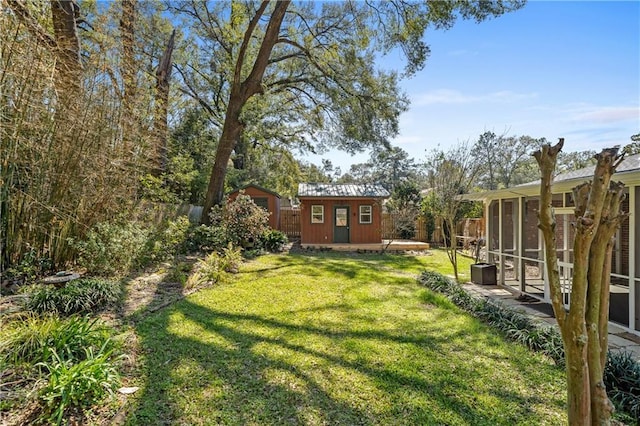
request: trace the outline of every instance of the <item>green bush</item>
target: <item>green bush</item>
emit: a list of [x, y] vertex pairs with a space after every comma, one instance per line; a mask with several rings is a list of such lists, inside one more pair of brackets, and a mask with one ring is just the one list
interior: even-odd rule
[[81, 361], [77, 362], [63, 359], [53, 352], [53, 361], [38, 363], [49, 372], [48, 382], [39, 392], [40, 399], [46, 404], [45, 416], [50, 423], [61, 424], [65, 414], [70, 408], [85, 409], [90, 407], [104, 398], [107, 394], [111, 394], [119, 386], [120, 380], [112, 354], [112, 350], [105, 345], [95, 352], [90, 348], [85, 349], [85, 355]]
[[186, 216], [182, 216], [174, 220], [168, 220], [162, 223], [150, 237], [147, 242], [146, 247], [137, 262], [139, 266], [144, 266], [152, 262], [162, 261], [175, 255], [187, 252], [187, 243], [191, 228], [191, 224]]
[[228, 202], [221, 206], [215, 206], [212, 210], [211, 214], [212, 222], [223, 229], [227, 241], [231, 243], [235, 246], [244, 247], [249, 247], [259, 241], [260, 237], [268, 228], [269, 213], [262, 208], [256, 205], [249, 196], [240, 193], [236, 199]]
[[143, 258], [143, 254], [148, 248], [148, 241], [151, 235], [151, 231], [135, 223], [124, 222], [126, 223], [102, 223], [98, 224], [88, 232], [84, 240], [72, 243], [78, 254], [77, 262], [80, 266], [86, 269], [89, 274], [105, 276], [117, 276], [126, 274], [133, 268], [138, 267], [138, 260]]
[[238, 247], [234, 247], [230, 242], [227, 247], [222, 251], [222, 261], [221, 266], [223, 271], [230, 273], [237, 273], [241, 264], [243, 260], [242, 254], [242, 250]]
[[193, 268], [193, 264], [184, 262], [179, 262], [172, 267], [169, 271], [164, 278], [164, 282], [174, 282], [179, 283], [183, 286], [185, 285], [191, 272]]
[[214, 226], [198, 225], [200, 226], [191, 227], [186, 237], [185, 246], [187, 252], [197, 252], [195, 251], [206, 252], [219, 251], [226, 247], [228, 243], [224, 229], [219, 226]]
[[53, 353], [65, 360], [83, 360], [85, 348], [99, 348], [112, 344], [109, 330], [105, 327], [99, 325], [96, 319], [91, 320], [87, 317], [74, 316], [66, 319], [62, 319], [56, 316], [48, 316], [40, 317], [33, 315], [28, 315], [23, 318], [2, 325], [3, 332], [0, 341], [0, 359], [13, 365], [25, 363], [33, 365], [39, 362], [51, 362]]
[[209, 282], [217, 283], [223, 278], [225, 273], [237, 273], [243, 259], [241, 249], [236, 247], [229, 243], [227, 247], [220, 252], [212, 252], [203, 259], [199, 260], [194, 272], [189, 278], [187, 282], [187, 287], [194, 287]]
[[277, 230], [269, 229], [262, 234], [260, 239], [262, 247], [267, 250], [273, 252], [282, 252], [285, 246], [288, 242], [287, 236], [282, 232]]
[[32, 248], [25, 253], [24, 253], [20, 261], [4, 271], [0, 275], [0, 279], [7, 279], [11, 281], [24, 282], [33, 282], [40, 276], [44, 275], [52, 269], [52, 263], [51, 259], [44, 257], [39, 257], [37, 251], [33, 248]]
[[57, 313], [67, 316], [76, 313], [90, 313], [116, 303], [119, 299], [121, 294], [121, 288], [118, 283], [96, 278], [82, 278], [68, 282], [63, 288], [57, 288], [51, 285], [44, 285], [34, 286], [28, 290], [28, 295], [24, 303], [25, 309], [37, 313]]
[[[2, 324], [2, 333], [0, 337], [0, 365], [13, 372], [17, 383], [32, 383], [36, 379], [47, 383], [38, 390], [38, 396], [44, 404], [44, 411], [39, 419], [58, 424], [62, 423], [66, 411], [71, 408], [81, 410], [93, 405], [119, 385], [116, 351], [118, 347], [111, 338], [113, 331], [98, 323], [98, 319], [76, 316], [63, 319], [56, 316], [45, 316], [25, 315]], [[33, 393], [24, 391], [24, 399]]]

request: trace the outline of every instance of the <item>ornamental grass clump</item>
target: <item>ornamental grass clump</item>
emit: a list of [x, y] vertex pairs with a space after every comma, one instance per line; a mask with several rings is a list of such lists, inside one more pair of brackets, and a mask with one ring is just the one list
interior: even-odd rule
[[29, 292], [24, 304], [25, 309], [35, 313], [57, 313], [64, 316], [80, 313], [91, 313], [113, 305], [121, 298], [121, 286], [116, 282], [94, 278], [82, 278], [68, 282], [62, 289], [47, 285], [34, 286]]
[[604, 378], [608, 396], [619, 410], [629, 414], [637, 423], [640, 422], [640, 363], [636, 361], [631, 353], [627, 352], [613, 352], [609, 351], [604, 373]]
[[0, 377], [12, 377], [12, 383], [3, 388], [3, 408], [8, 410], [23, 406], [34, 400], [39, 404], [40, 410], [34, 420], [38, 423], [64, 424], [68, 422], [71, 415], [75, 418], [94, 405], [119, 386], [120, 382], [118, 373], [119, 345], [112, 339], [113, 330], [88, 317], [73, 316], [69, 318], [61, 318], [55, 315], [40, 316], [32, 314], [18, 315], [1, 324], [3, 332], [0, 338]]
[[36, 365], [45, 368], [48, 372], [48, 381], [39, 393], [40, 400], [44, 403], [45, 408], [43, 417], [50, 422], [58, 425], [62, 423], [64, 417], [68, 410], [73, 409], [85, 410], [100, 401], [108, 394], [112, 394], [121, 382], [116, 365], [113, 361], [113, 350], [104, 345], [96, 353], [90, 348], [86, 348], [84, 358], [80, 361], [64, 360], [53, 351], [53, 360], [49, 362], [43, 362]]
[[65, 360], [76, 360], [83, 359], [85, 348], [100, 348], [106, 345], [112, 345], [108, 329], [100, 324], [97, 319], [91, 319], [87, 317], [73, 316], [67, 319], [51, 315], [44, 316], [26, 315], [18, 319], [2, 325], [3, 331], [0, 341], [0, 358], [10, 364], [15, 365], [23, 363], [32, 364], [52, 361], [53, 353]]

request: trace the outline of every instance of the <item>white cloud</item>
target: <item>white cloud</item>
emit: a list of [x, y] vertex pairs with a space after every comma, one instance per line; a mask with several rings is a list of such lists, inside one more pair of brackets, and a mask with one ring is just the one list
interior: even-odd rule
[[602, 123], [612, 123], [636, 119], [636, 122], [640, 123], [640, 107], [593, 107], [584, 111], [576, 113], [572, 118], [578, 121], [586, 121]]
[[479, 52], [475, 51], [472, 51], [464, 49], [457, 49], [459, 50], [454, 50], [447, 52], [448, 57], [449, 56], [457, 57], [466, 56], [477, 56]]
[[411, 136], [407, 135], [405, 136], [401, 135], [393, 139], [394, 143], [398, 145], [407, 145], [419, 143], [423, 142], [424, 138], [425, 137], [415, 136]]
[[509, 103], [517, 101], [528, 100], [537, 98], [538, 94], [534, 92], [528, 93], [518, 93], [511, 91], [499, 91], [477, 95], [468, 95], [456, 90], [443, 89], [436, 90], [413, 96], [412, 105], [417, 106], [425, 106], [439, 104], [460, 104], [483, 103]]

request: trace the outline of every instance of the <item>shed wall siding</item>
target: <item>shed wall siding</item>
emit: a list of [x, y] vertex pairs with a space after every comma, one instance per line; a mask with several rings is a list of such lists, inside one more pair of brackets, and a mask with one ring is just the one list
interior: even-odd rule
[[[350, 229], [349, 236], [349, 242], [354, 244], [379, 243], [382, 241], [381, 232], [381, 205], [379, 200], [375, 199], [354, 199], [332, 198], [328, 199], [316, 198], [300, 198], [301, 204], [301, 242], [304, 244], [329, 244], [334, 242], [334, 207], [349, 207], [349, 225]], [[372, 223], [368, 224], [359, 224], [359, 205], [372, 205]], [[324, 206], [324, 223], [320, 224], [315, 224], [311, 223], [311, 205], [320, 205]]]

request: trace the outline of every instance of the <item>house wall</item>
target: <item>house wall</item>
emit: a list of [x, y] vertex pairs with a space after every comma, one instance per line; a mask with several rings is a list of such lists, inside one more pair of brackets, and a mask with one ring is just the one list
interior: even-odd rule
[[[267, 198], [268, 210], [270, 214], [269, 219], [269, 226], [273, 229], [279, 229], [280, 219], [280, 198], [270, 193], [266, 192], [254, 187], [249, 186], [243, 190], [245, 195], [249, 195], [252, 199], [257, 198]], [[229, 199], [233, 201], [239, 196], [239, 191], [235, 191], [229, 194]]]
[[[334, 207], [349, 206], [349, 243], [355, 244], [378, 243], [382, 241], [381, 233], [382, 225], [381, 205], [379, 200], [371, 198], [329, 198], [301, 197], [301, 214], [300, 218], [301, 230], [301, 244], [330, 244], [334, 242]], [[359, 209], [360, 205], [372, 205], [372, 224], [359, 224]], [[324, 205], [324, 222], [319, 224], [311, 222], [311, 205]]]

